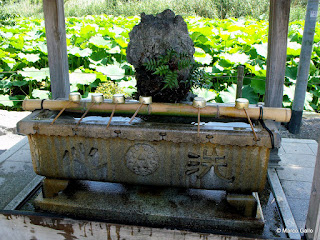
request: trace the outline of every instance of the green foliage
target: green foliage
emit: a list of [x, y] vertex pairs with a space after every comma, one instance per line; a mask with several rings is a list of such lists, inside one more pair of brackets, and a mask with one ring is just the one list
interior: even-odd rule
[[155, 59], [148, 59], [144, 64], [145, 68], [149, 71], [153, 72], [153, 74], [163, 76], [164, 80], [164, 86], [162, 89], [168, 88], [173, 89], [179, 87], [178, 76], [179, 72], [183, 70], [189, 70], [189, 79], [184, 83], [193, 86], [202, 86], [206, 83], [211, 80], [210, 74], [198, 68], [202, 65], [198, 63], [194, 63], [186, 53], [178, 53], [171, 49], [164, 55], [160, 56]]
[[[132, 66], [128, 65], [126, 61], [125, 50], [128, 43], [128, 33], [132, 28], [138, 22], [139, 18], [135, 17], [127, 18], [117, 18], [110, 16], [100, 16], [95, 18], [91, 17], [81, 18], [71, 18], [66, 20], [67, 32], [68, 57], [69, 63], [71, 90], [80, 92], [84, 97], [88, 96], [89, 92], [95, 91], [99, 83], [111, 80], [119, 81], [128, 79], [127, 75], [134, 74]], [[50, 78], [49, 73], [44, 24], [43, 20], [37, 19], [20, 18], [15, 20], [14, 26], [0, 25], [0, 96], [8, 96], [12, 100], [22, 100], [26, 98], [37, 98], [48, 97], [48, 92], [50, 89]], [[0, 107], [5, 108], [20, 108], [22, 102], [18, 101], [12, 104], [7, 101], [0, 101]], [[19, 99], [14, 99], [15, 96], [20, 96]]]
[[143, 64], [147, 70], [148, 70], [154, 73], [152, 74], [163, 76], [164, 80], [164, 85], [163, 89], [167, 88], [174, 89], [172, 88], [177, 88], [179, 87], [178, 76], [178, 72], [187, 68], [191, 69], [192, 65], [191, 61], [189, 56], [183, 53], [178, 53], [171, 49], [167, 51], [165, 55], [160, 56], [155, 59], [149, 59]]
[[[236, 83], [237, 65], [244, 65], [244, 96], [248, 97], [252, 103], [264, 100], [265, 89], [268, 22], [262, 20], [244, 19], [231, 19], [224, 20], [195, 17], [187, 17], [186, 20], [191, 38], [194, 42], [196, 52], [194, 58], [198, 64], [192, 66], [190, 81], [185, 83], [194, 85], [193, 91], [206, 96], [208, 100], [219, 102], [226, 101], [234, 94], [232, 86]], [[99, 84], [111, 80], [118, 83], [126, 83], [134, 73], [133, 67], [126, 62], [126, 50], [129, 39], [128, 33], [139, 21], [139, 17], [119, 17], [101, 15], [79, 18], [66, 18], [66, 24], [71, 90], [78, 91], [84, 96], [88, 96], [89, 92], [94, 92]], [[18, 109], [22, 106], [20, 101], [26, 98], [36, 98], [47, 97], [50, 89], [50, 82], [44, 25], [43, 20], [27, 18], [16, 18], [13, 25], [0, 25], [0, 107]], [[299, 21], [291, 23], [289, 27], [288, 50], [284, 90], [284, 106], [290, 106], [292, 102], [299, 61], [304, 22]], [[305, 108], [320, 111], [320, 28], [317, 24], [311, 63]], [[169, 63], [171, 58], [167, 55], [162, 58], [155, 59], [146, 66], [148, 70], [163, 76], [168, 88], [176, 87], [176, 71], [187, 68], [191, 64], [182, 56], [178, 57], [179, 61], [172, 67]], [[126, 89], [132, 93], [134, 84], [130, 83]], [[171, 59], [177, 58], [173, 53]], [[200, 89], [205, 86], [207, 90]]]

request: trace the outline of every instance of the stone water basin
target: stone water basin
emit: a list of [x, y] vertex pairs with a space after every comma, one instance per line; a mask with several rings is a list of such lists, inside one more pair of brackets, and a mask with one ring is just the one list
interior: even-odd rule
[[[18, 123], [19, 132], [28, 135], [35, 173], [54, 179], [68, 179], [87, 180], [145, 185], [180, 187], [204, 189], [212, 189], [245, 194], [262, 191], [265, 186], [268, 162], [271, 145], [269, 134], [257, 122], [254, 128], [260, 140], [255, 141], [249, 124], [245, 122], [237, 122], [224, 120], [224, 122], [202, 121], [200, 131], [198, 136], [195, 119], [183, 119], [180, 124], [175, 118], [174, 122], [157, 121], [160, 117], [149, 120], [145, 118], [136, 118], [133, 124], [129, 124], [129, 117], [115, 117], [107, 130], [106, 125], [110, 118], [102, 116], [87, 116], [78, 127], [76, 124], [79, 116], [69, 114], [65, 114], [52, 125], [49, 124], [57, 113], [53, 111], [36, 111]], [[275, 144], [279, 144], [279, 135], [275, 132]]]

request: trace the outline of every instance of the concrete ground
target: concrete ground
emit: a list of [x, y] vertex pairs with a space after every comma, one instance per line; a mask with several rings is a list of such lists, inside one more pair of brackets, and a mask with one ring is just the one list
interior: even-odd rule
[[[37, 184], [33, 186], [29, 186], [29, 182], [30, 183], [39, 178], [33, 170], [31, 157], [30, 150], [28, 142], [27, 137], [22, 137], [22, 140], [15, 145], [11, 148], [0, 155], [0, 209], [6, 210], [10, 210], [12, 205], [15, 201], [19, 202], [29, 194]], [[18, 194], [20, 199], [15, 200]], [[22, 197], [23, 192], [25, 193]], [[14, 205], [13, 209], [16, 207]]]
[[16, 129], [16, 123], [22, 119], [23, 118], [30, 114], [31, 113], [27, 111], [23, 112], [0, 110], [0, 154], [2, 153], [13, 146], [21, 140], [22, 140], [24, 136], [20, 135], [17, 134]]
[[315, 164], [317, 153], [318, 145], [316, 141], [307, 139], [295, 139], [283, 138], [279, 154], [281, 160], [276, 168], [277, 173], [288, 202], [297, 225], [298, 229], [305, 228], [306, 217], [308, 209]]

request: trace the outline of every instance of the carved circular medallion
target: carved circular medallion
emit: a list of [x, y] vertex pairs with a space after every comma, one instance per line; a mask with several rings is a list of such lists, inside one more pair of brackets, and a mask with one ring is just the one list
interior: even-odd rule
[[159, 157], [157, 151], [151, 146], [147, 144], [136, 144], [132, 146], [131, 146], [126, 154], [126, 166], [133, 172], [138, 175], [146, 176], [154, 172], [155, 172], [158, 167], [159, 163]]

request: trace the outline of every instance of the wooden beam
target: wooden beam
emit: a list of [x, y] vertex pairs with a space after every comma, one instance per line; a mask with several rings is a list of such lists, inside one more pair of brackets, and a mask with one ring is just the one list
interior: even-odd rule
[[285, 73], [285, 69], [287, 53], [287, 43], [288, 29], [290, 8], [290, 4], [291, 0], [270, 0], [269, 26], [268, 45], [267, 69], [266, 78], [266, 87], [265, 102], [265, 106], [270, 107], [282, 107], [283, 95], [283, 88]]
[[52, 99], [63, 98], [67, 98], [69, 94], [70, 90], [69, 76], [68, 61], [66, 39], [65, 21], [64, 10], [64, 0], [43, 0], [43, 9], [44, 13], [46, 34], [48, 53], [49, 66], [50, 72]]
[[236, 95], [236, 99], [242, 97], [242, 91], [244, 75], [244, 67], [243, 65], [239, 65], [237, 69], [237, 86]]
[[[309, 208], [307, 217], [306, 222], [306, 235], [308, 240], [315, 239], [320, 239], [320, 144], [319, 145], [318, 143], [318, 150], [316, 162], [314, 170], [313, 182], [311, 190], [311, 194], [309, 204]], [[318, 142], [319, 143], [320, 142], [320, 138]]]

